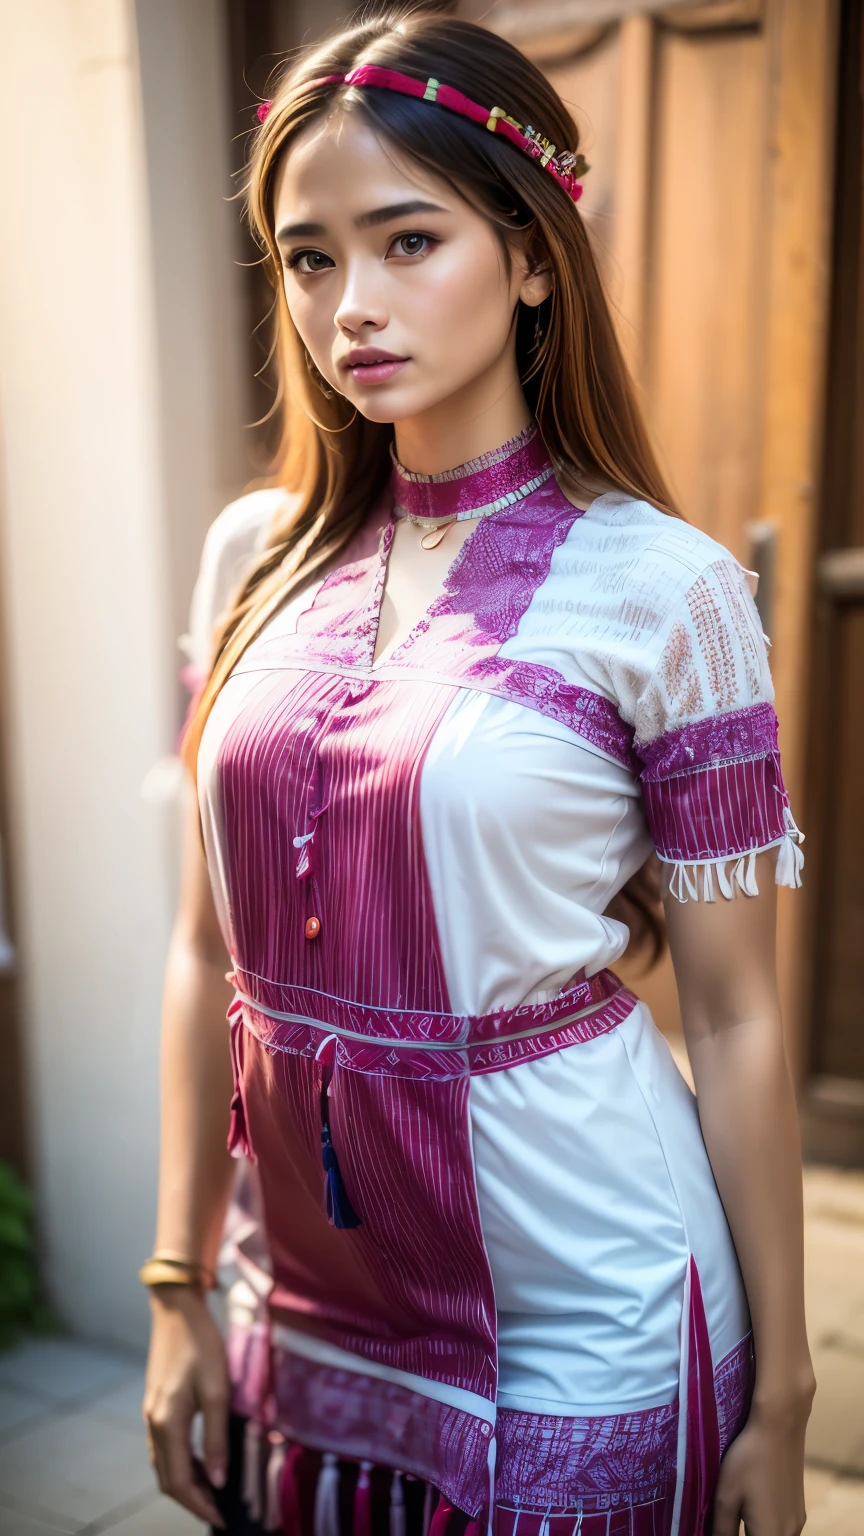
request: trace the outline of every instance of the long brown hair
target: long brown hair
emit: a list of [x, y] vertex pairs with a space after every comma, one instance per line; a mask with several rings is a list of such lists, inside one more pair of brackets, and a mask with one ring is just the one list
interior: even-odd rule
[[498, 227], [504, 242], [508, 231], [525, 231], [529, 260], [550, 265], [554, 290], [539, 312], [543, 335], [540, 351], [531, 351], [537, 312], [520, 305], [516, 330], [517, 360], [526, 398], [557, 471], [565, 480], [595, 480], [674, 512], [651, 447], [620, 350], [584, 222], [571, 199], [548, 173], [503, 138], [443, 109], [388, 91], [319, 82], [371, 62], [419, 79], [437, 78], [490, 109], [498, 104], [521, 123], [534, 125], [560, 148], [578, 151], [578, 129], [546, 77], [508, 41], [476, 25], [426, 11], [390, 11], [342, 31], [300, 57], [284, 76], [252, 147], [247, 190], [248, 213], [275, 295], [282, 436], [274, 476], [289, 494], [285, 511], [272, 523], [268, 546], [250, 570], [217, 637], [213, 670], [184, 737], [184, 757], [194, 776], [201, 735], [214, 700], [244, 650], [291, 593], [336, 558], [360, 526], [389, 477], [392, 428], [350, 416], [351, 406], [337, 394], [327, 401], [310, 377], [308, 356], [288, 314], [274, 227], [274, 183], [280, 161], [300, 134], [338, 108], [361, 114], [395, 149], [442, 177]]

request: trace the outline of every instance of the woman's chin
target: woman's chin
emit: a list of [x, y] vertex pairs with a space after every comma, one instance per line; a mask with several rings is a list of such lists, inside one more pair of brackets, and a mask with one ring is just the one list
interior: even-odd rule
[[376, 388], [368, 388], [357, 392], [354, 402], [359, 413], [370, 422], [391, 424], [405, 417], [416, 413], [416, 406], [406, 405], [405, 392], [395, 389], [389, 390], [384, 387]]
[[370, 387], [356, 391], [352, 401], [361, 415], [371, 422], [392, 424], [413, 419], [435, 407], [448, 397], [448, 391], [440, 393], [401, 388], [394, 385], [391, 389], [386, 386]]
[[365, 399], [361, 402], [357, 401], [356, 406], [357, 412], [370, 422], [381, 424], [393, 424], [398, 418], [389, 405], [382, 401]]

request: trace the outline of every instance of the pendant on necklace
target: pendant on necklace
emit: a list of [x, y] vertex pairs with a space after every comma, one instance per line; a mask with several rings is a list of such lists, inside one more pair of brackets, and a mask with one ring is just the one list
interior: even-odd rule
[[420, 540], [420, 546], [423, 550], [430, 551], [438, 547], [455, 519], [444, 524], [442, 527], [435, 528], [423, 535]]

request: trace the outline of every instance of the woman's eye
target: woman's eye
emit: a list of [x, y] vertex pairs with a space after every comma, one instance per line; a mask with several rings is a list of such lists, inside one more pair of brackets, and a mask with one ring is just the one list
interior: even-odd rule
[[429, 236], [418, 233], [407, 233], [397, 236], [393, 241], [387, 254], [404, 257], [414, 257], [427, 254], [434, 242]]
[[323, 252], [314, 250], [303, 250], [290, 254], [286, 259], [286, 265], [292, 270], [308, 275], [320, 272], [334, 265], [332, 259]]

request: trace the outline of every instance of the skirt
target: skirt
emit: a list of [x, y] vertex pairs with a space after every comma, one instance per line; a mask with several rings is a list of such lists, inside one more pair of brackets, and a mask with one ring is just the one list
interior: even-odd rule
[[748, 1312], [735, 1252], [703, 1143], [695, 1102], [643, 1003], [599, 996], [596, 1032], [499, 1066], [488, 1052], [485, 1069], [451, 1072], [452, 1053], [418, 1071], [419, 1052], [365, 1045], [363, 1059], [325, 1058], [308, 1050], [292, 1015], [290, 1035], [250, 1008], [234, 1023], [235, 1145], [254, 1158], [260, 1211], [235, 1244], [239, 1280], [228, 1333], [234, 1412], [246, 1423], [232, 1478], [248, 1518], [262, 1528], [309, 1536], [539, 1536], [704, 1536], [722, 1456], [747, 1417], [753, 1369]]

